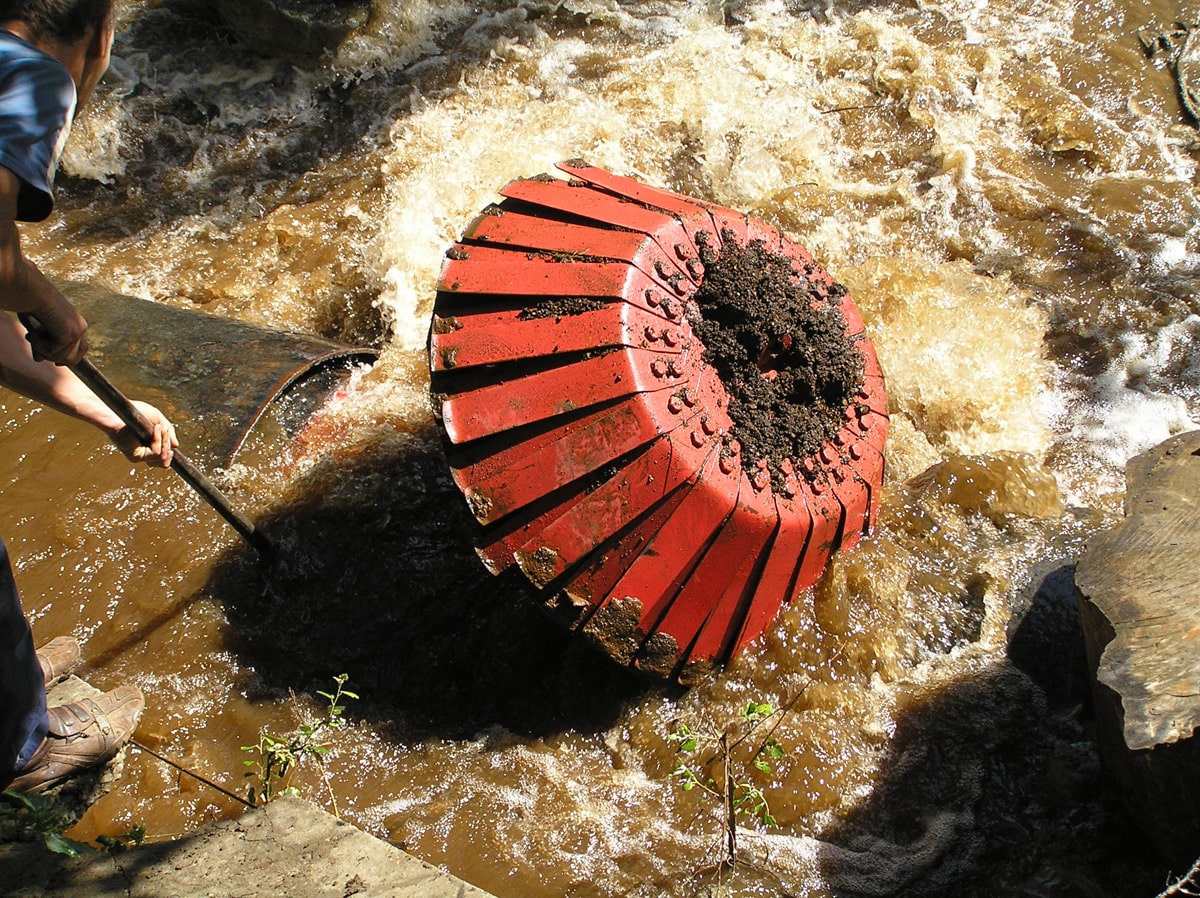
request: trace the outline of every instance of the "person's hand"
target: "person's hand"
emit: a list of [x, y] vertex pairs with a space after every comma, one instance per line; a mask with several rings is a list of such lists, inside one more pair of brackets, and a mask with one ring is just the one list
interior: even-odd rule
[[48, 360], [56, 364], [68, 366], [78, 363], [86, 354], [88, 347], [86, 335], [88, 324], [70, 302], [54, 290], [36, 312], [23, 313], [18, 315], [28, 332], [27, 339], [31, 345], [35, 361]]
[[170, 466], [174, 450], [179, 446], [173, 425], [159, 410], [150, 404], [139, 401], [131, 402], [146, 421], [153, 436], [153, 441], [148, 446], [141, 443], [132, 429], [126, 426], [112, 434], [112, 440], [130, 461], [166, 468]]

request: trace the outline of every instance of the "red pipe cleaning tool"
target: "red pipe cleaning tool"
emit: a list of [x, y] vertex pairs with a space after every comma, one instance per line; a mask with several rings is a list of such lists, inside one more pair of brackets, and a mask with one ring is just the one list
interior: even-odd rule
[[852, 547], [873, 526], [879, 503], [888, 415], [882, 372], [851, 297], [799, 246], [768, 225], [732, 210], [655, 188], [577, 161], [558, 165], [570, 180], [542, 176], [511, 182], [448, 252], [439, 283], [429, 341], [432, 393], [441, 417], [452, 474], [479, 523], [477, 553], [495, 574], [516, 563], [550, 608], [621, 663], [685, 683], [735, 655], [773, 620], [783, 605], [818, 579], [836, 549]]

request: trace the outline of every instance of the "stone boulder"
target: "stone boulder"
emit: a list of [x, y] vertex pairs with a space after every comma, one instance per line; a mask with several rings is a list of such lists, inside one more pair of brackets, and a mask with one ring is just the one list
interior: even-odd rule
[[305, 69], [315, 67], [353, 32], [366, 24], [370, 13], [370, 0], [213, 0], [217, 12], [242, 43], [266, 55], [277, 56]]
[[1200, 852], [1200, 745], [1193, 734], [1200, 725], [1200, 577], [1196, 571], [1200, 552], [1200, 430], [1175, 436], [1127, 463], [1126, 520], [1093, 540], [1078, 565], [1075, 577], [1089, 663], [1092, 672], [1098, 747], [1102, 759], [1118, 783], [1133, 816], [1167, 860], [1178, 869], [1186, 869]]

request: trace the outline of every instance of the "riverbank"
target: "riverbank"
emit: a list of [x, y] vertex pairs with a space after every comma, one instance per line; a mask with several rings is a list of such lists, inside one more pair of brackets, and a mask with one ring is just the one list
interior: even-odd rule
[[489, 894], [341, 821], [302, 799], [285, 796], [232, 820], [220, 821], [175, 841], [141, 845], [125, 851], [70, 858], [52, 853], [40, 843], [0, 844], [0, 868], [5, 872], [0, 894], [14, 898], [152, 898], [193, 895], [214, 898], [352, 898], [487, 898]]

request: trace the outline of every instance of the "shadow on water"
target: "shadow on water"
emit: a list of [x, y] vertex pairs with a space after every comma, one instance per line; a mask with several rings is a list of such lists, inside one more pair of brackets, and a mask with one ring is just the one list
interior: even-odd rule
[[530, 737], [568, 730], [593, 731], [610, 727], [626, 703], [652, 687], [554, 622], [526, 592], [526, 580], [515, 570], [495, 578], [485, 570], [470, 545], [473, 522], [451, 481], [435, 433], [414, 434], [336, 461], [336, 478], [319, 469], [298, 480], [295, 495], [263, 525], [281, 551], [278, 563], [249, 570], [245, 554], [227, 559], [218, 569], [210, 589], [226, 609], [231, 628], [230, 647], [252, 665], [266, 688], [311, 691], [329, 689], [330, 677], [347, 672], [352, 688], [362, 696], [353, 711], [380, 724], [396, 724], [400, 738], [465, 738], [497, 725]]
[[834, 896], [1067, 896], [1086, 898], [1158, 894], [1168, 872], [1154, 863], [1151, 849], [1127, 821], [1111, 782], [1100, 765], [1091, 736], [1088, 681], [1073, 588], [1073, 566], [1048, 566], [1036, 576], [1027, 609], [1010, 629], [1007, 659], [910, 699], [897, 711], [897, 726], [872, 796], [822, 836], [821, 871]]

